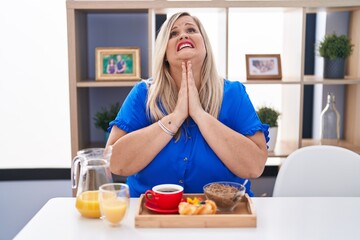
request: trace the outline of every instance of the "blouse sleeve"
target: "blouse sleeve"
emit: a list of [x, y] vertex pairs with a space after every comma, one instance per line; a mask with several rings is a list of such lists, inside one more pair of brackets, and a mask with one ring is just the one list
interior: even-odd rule
[[228, 80], [229, 87], [225, 87], [223, 104], [225, 115], [229, 115], [232, 117], [226, 117], [226, 121], [229, 126], [236, 131], [244, 135], [252, 136], [258, 131], [262, 131], [264, 134], [267, 143], [269, 141], [268, 130], [269, 126], [261, 122], [251, 101], [249, 96], [246, 91], [245, 87], [242, 83], [238, 82], [229, 82]]
[[115, 119], [109, 123], [109, 132], [114, 125], [128, 133], [140, 129], [150, 124], [146, 116], [146, 105], [147, 89], [147, 85], [145, 81], [141, 81], [134, 86], [126, 98], [121, 107]]

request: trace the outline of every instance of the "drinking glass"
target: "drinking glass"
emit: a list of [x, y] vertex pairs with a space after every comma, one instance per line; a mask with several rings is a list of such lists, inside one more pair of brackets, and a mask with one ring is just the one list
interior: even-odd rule
[[99, 203], [101, 215], [101, 219], [113, 226], [119, 225], [125, 216], [129, 207], [129, 189], [128, 185], [121, 183], [108, 183], [100, 186], [99, 191]]

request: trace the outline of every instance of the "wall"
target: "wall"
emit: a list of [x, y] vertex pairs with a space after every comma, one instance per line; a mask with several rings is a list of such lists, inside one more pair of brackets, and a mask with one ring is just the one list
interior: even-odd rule
[[0, 239], [3, 240], [12, 239], [26, 224], [41, 208], [49, 199], [56, 197], [71, 197], [71, 185], [70, 180], [41, 180], [36, 181], [0, 181], [0, 190], [1, 194], [0, 203], [0, 211], [1, 215], [0, 222]]
[[[69, 89], [67, 58], [67, 29], [65, 0], [32, 0], [3, 1], [0, 8], [0, 69], [1, 73], [0, 82], [0, 147], [1, 151], [0, 170], [38, 168], [69, 168], [71, 155], [70, 140]], [[15, 235], [50, 198], [71, 196], [70, 180], [48, 180], [44, 181], [0, 181], [0, 214], [0, 240], [12, 239]]]
[[254, 193], [254, 196], [257, 197], [272, 197], [274, 185], [276, 180], [276, 176], [265, 176], [260, 178], [254, 179], [252, 179], [251, 182], [252, 183], [251, 188]]
[[0, 82], [0, 141], [1, 151], [0, 168], [42, 168], [50, 167], [59, 168], [70, 167], [70, 127], [69, 104], [69, 86], [67, 60], [67, 33], [65, 0], [55, 0], [51, 1], [41, 0], [31, 1], [19, 0], [2, 2], [0, 10], [0, 27], [1, 31], [0, 46], [0, 69], [1, 73]]

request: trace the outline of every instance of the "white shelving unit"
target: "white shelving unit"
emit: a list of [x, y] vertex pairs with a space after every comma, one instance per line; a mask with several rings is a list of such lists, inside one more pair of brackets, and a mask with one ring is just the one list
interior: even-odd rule
[[[304, 86], [321, 84], [326, 85], [346, 85], [346, 106], [344, 120], [344, 139], [339, 143], [330, 143], [346, 147], [360, 153], [360, 80], [360, 29], [360, 2], [356, 0], [332, 1], [320, 0], [286, 1], [272, 0], [262, 1], [220, 0], [198, 1], [159, 0], [137, 1], [122, 1], [118, 0], [110, 1], [73, 1], [67, 0], [69, 75], [72, 155], [75, 156], [77, 151], [84, 148], [105, 144], [91, 141], [91, 132], [92, 118], [91, 113], [92, 103], [104, 100], [98, 97], [99, 93], [107, 92], [116, 89], [126, 89], [124, 95], [137, 82], [131, 81], [96, 81], [93, 76], [95, 71], [88, 62], [92, 63], [91, 52], [95, 50], [89, 41], [89, 33], [100, 26], [95, 24], [97, 15], [107, 17], [108, 14], [124, 19], [132, 15], [141, 17], [138, 27], [146, 27], [147, 33], [141, 32], [135, 41], [144, 40], [146, 46], [141, 49], [142, 69], [148, 69], [142, 73], [143, 79], [152, 76], [152, 58], [155, 39], [155, 16], [159, 13], [164, 13], [168, 9], [182, 8], [186, 5], [187, 9], [218, 9], [225, 34], [224, 39], [220, 39], [224, 44], [225, 75], [229, 72], [228, 54], [233, 50], [229, 44], [229, 15], [248, 8], [260, 8], [266, 11], [281, 10], [284, 18], [283, 35], [282, 66], [283, 76], [282, 80], [264, 80], [248, 81], [244, 78], [234, 79], [242, 82], [250, 88], [271, 85], [282, 87], [282, 104], [281, 133], [275, 151], [269, 155], [275, 157], [285, 157], [293, 151], [307, 145], [320, 144], [317, 139], [302, 139]], [[346, 79], [332, 80], [327, 80], [319, 76], [304, 76], [304, 67], [306, 14], [321, 11], [346, 11], [350, 11], [350, 36], [355, 45], [354, 52], [348, 62], [349, 67]], [[98, 44], [105, 44], [106, 41], [99, 39]], [[121, 38], [128, 38], [126, 31]], [[137, 41], [131, 45], [138, 45]]]

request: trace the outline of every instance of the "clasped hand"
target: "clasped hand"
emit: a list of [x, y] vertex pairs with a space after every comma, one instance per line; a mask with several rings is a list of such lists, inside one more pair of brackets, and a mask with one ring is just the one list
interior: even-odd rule
[[182, 76], [181, 85], [178, 94], [178, 98], [176, 106], [173, 112], [179, 115], [183, 123], [183, 121], [189, 116], [195, 120], [196, 115], [202, 111], [204, 111], [201, 105], [199, 94], [193, 74], [191, 61], [187, 61], [182, 63]]

